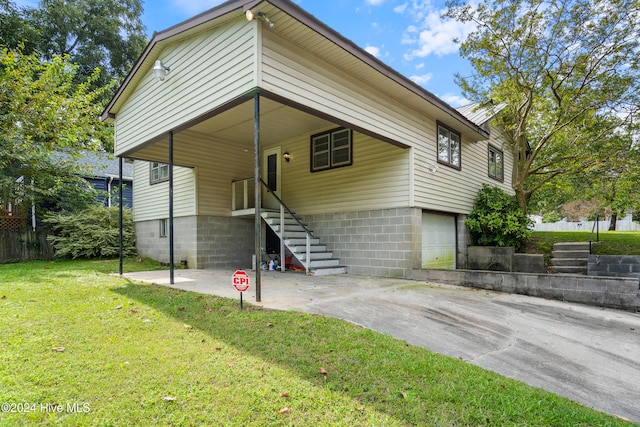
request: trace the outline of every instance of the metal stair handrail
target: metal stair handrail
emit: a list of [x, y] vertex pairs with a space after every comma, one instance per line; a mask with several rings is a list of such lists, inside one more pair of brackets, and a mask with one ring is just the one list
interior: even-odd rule
[[[285, 227], [284, 214], [285, 210], [298, 224], [306, 232], [306, 256], [304, 266], [307, 274], [309, 274], [311, 263], [311, 239], [315, 237], [310, 229], [304, 224], [301, 221], [278, 196], [265, 182], [261, 177], [260, 181], [268, 191], [277, 201], [280, 205], [280, 223], [281, 231], [280, 235], [281, 247], [281, 271], [284, 272], [286, 267], [284, 262], [285, 258], [284, 247], [285, 243]], [[295, 254], [293, 255], [300, 259]]]
[[301, 221], [278, 196], [273, 190], [269, 188], [262, 178], [260, 180], [263, 185], [264, 185], [268, 192], [272, 194], [273, 196], [278, 202], [296, 221], [304, 230], [312, 238], [314, 238], [313, 232], [304, 224]]
[[597, 212], [595, 215], [595, 219], [590, 236], [589, 245], [589, 254], [592, 254], [592, 244], [594, 231], [595, 229], [596, 235], [596, 242], [599, 242], [599, 216]]

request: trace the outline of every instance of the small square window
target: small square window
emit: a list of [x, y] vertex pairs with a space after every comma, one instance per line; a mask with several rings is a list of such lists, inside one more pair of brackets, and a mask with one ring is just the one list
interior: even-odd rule
[[159, 236], [160, 238], [164, 238], [168, 237], [168, 219], [162, 219], [160, 220], [159, 221]]
[[437, 150], [438, 162], [461, 170], [461, 138], [460, 134], [445, 126], [439, 123], [438, 122], [437, 129], [438, 134], [437, 137]]
[[504, 181], [504, 156], [502, 151], [490, 145], [488, 148], [488, 176], [492, 178], [500, 181]]
[[352, 163], [352, 130], [341, 128], [335, 130], [312, 136], [311, 139], [311, 171], [314, 172], [351, 165]]
[[152, 162], [150, 166], [150, 184], [153, 184], [169, 180], [169, 167], [167, 164], [156, 162]]

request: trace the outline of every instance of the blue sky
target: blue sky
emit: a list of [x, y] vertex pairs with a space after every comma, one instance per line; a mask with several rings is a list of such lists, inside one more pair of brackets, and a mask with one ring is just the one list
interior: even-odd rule
[[[460, 57], [458, 47], [452, 41], [454, 37], [463, 38], [472, 30], [471, 26], [449, 21], [444, 21], [440, 17], [444, 9], [445, 0], [293, 0], [300, 6], [329, 26], [402, 74], [408, 77], [455, 107], [467, 104], [454, 80], [454, 74], [470, 75], [471, 68], [468, 62]], [[223, 2], [223, 0], [145, 0], [142, 19], [150, 38], [153, 32], [165, 29]], [[17, 0], [17, 4], [35, 6], [38, 1], [30, 0]]]

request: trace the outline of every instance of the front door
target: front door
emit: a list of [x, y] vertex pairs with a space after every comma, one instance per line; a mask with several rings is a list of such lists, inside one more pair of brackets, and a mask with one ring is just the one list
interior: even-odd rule
[[[262, 178], [267, 185], [269, 189], [279, 197], [281, 196], [281, 147], [276, 147], [264, 151], [262, 169]], [[263, 186], [262, 191], [263, 192], [262, 203], [263, 207], [267, 209], [279, 209], [280, 207], [276, 199], [269, 194]]]
[[[263, 158], [262, 171], [263, 179], [272, 193], [268, 192], [263, 186], [262, 191], [262, 208], [279, 210], [280, 206], [277, 200], [273, 196], [273, 192], [280, 198], [281, 190], [281, 147], [277, 147], [264, 151]], [[265, 245], [265, 249], [268, 254], [280, 254], [280, 242], [279, 237], [275, 234], [270, 227], [266, 227]]]

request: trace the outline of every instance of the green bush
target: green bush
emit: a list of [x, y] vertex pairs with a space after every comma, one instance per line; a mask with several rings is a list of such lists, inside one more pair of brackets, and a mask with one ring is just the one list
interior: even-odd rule
[[515, 197], [508, 195], [500, 188], [483, 184], [482, 188], [477, 195], [474, 208], [466, 219], [466, 224], [469, 229], [473, 244], [480, 246], [513, 246], [517, 249], [521, 249], [530, 238], [532, 232], [529, 228], [531, 221], [519, 207]]
[[562, 220], [563, 216], [559, 213], [555, 211], [549, 211], [542, 214], [542, 222], [545, 223], [554, 223]]
[[[100, 205], [94, 205], [77, 212], [69, 212], [65, 211], [50, 213], [45, 216], [44, 221], [52, 231], [48, 238], [55, 249], [55, 256], [59, 258], [111, 258], [119, 255], [119, 207], [107, 207]], [[136, 254], [135, 243], [135, 230], [130, 210], [123, 209], [123, 256], [132, 256]]]

